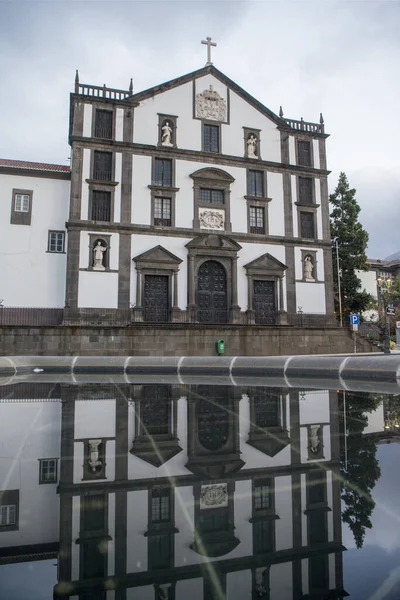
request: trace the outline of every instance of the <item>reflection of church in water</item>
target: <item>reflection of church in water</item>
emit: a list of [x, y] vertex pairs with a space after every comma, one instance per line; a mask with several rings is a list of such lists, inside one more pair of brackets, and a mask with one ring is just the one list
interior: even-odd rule
[[179, 600], [189, 597], [193, 600], [254, 599], [285, 600], [343, 598], [341, 529], [340, 484], [335, 475], [339, 460], [337, 394], [328, 391], [302, 393], [275, 388], [186, 385], [112, 385], [61, 386], [61, 455], [59, 469], [60, 531], [58, 561], [58, 581], [53, 596], [81, 600]]

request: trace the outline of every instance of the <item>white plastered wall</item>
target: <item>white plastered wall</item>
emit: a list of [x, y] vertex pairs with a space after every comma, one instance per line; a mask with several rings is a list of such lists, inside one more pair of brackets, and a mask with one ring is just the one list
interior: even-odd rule
[[315, 139], [313, 141], [312, 139], [313, 151], [314, 163], [314, 167], [315, 169], [319, 169], [320, 167], [319, 148], [319, 140]]
[[133, 139], [134, 143], [139, 143], [156, 145], [158, 142], [158, 113], [174, 116], [178, 116], [176, 136], [178, 147], [193, 150], [201, 151], [201, 121], [193, 119], [193, 92], [192, 81], [139, 102], [139, 106], [134, 109], [134, 132]]
[[92, 122], [93, 108], [92, 104], [88, 103], [84, 103], [84, 111], [83, 132], [83, 137], [91, 137], [92, 135]]
[[132, 207], [131, 215], [132, 223], [136, 225], [151, 225], [151, 193], [148, 187], [152, 182], [152, 178], [151, 177], [152, 161], [151, 157], [147, 156], [136, 155], [132, 157], [133, 162], [132, 177]]
[[57, 542], [59, 538], [59, 499], [57, 495], [57, 483], [43, 485], [39, 485], [39, 459], [60, 457], [61, 402], [50, 402], [44, 401], [16, 403], [0, 403], [0, 490], [19, 490], [19, 528], [14, 531], [2, 531], [0, 537], [0, 547], [8, 547]]
[[282, 173], [268, 172], [267, 177], [268, 193], [268, 197], [272, 199], [268, 206], [269, 235], [284, 236], [285, 234], [284, 205], [283, 182], [283, 177]]
[[127, 491], [127, 563], [126, 565], [127, 573], [131, 573], [147, 571], [147, 550], [148, 538], [143, 535], [147, 531], [148, 517], [148, 490]]
[[[65, 298], [66, 254], [48, 253], [48, 230], [65, 231], [65, 223], [68, 218], [69, 206], [70, 180], [65, 180], [17, 175], [0, 174], [0, 221], [1, 225], [0, 246], [0, 271], [1, 291], [0, 296], [5, 306], [63, 307]], [[15, 225], [10, 223], [13, 189], [33, 191], [31, 225]]]
[[[80, 270], [79, 276], [78, 307], [117, 308], [118, 304], [118, 273], [114, 273], [105, 271], [86, 271]], [[90, 234], [101, 237], [101, 232], [87, 231], [82, 231], [80, 238], [80, 269], [88, 269], [90, 262]], [[105, 235], [110, 235], [109, 268], [112, 270], [118, 270], [119, 266], [119, 233], [105, 233]]]
[[293, 495], [291, 475], [275, 477], [274, 481], [275, 487], [275, 512], [280, 518], [275, 521], [276, 551], [278, 551], [292, 548], [293, 544], [293, 530], [292, 507], [292, 493]]
[[120, 108], [116, 108], [116, 113], [115, 120], [116, 118], [115, 127], [115, 137], [116, 141], [122, 141], [123, 139], [123, 135], [124, 113], [124, 109]]

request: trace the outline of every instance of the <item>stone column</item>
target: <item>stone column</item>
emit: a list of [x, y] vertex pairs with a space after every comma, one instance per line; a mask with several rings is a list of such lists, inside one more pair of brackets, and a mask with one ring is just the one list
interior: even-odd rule
[[197, 308], [195, 300], [195, 273], [194, 256], [189, 255], [188, 268], [188, 276], [189, 298], [189, 302], [188, 306], [189, 318], [190, 322], [195, 322], [197, 317]]
[[134, 309], [134, 320], [138, 322], [144, 321], [143, 320], [142, 295], [142, 272], [140, 268], [136, 268], [137, 272], [137, 277], [136, 300], [136, 305]]
[[283, 276], [281, 276], [278, 281], [279, 289], [278, 287], [279, 301], [278, 322], [279, 325], [286, 325], [288, 324], [287, 317], [287, 313], [284, 309], [284, 304], [283, 283]]
[[249, 325], [255, 323], [255, 313], [253, 309], [253, 280], [251, 276], [247, 273], [248, 293], [248, 304], [247, 315], [248, 321], [247, 321]]
[[233, 257], [231, 263], [231, 270], [232, 292], [232, 304], [231, 302], [232, 322], [235, 323], [240, 323], [241, 310], [239, 305], [238, 307], [238, 301], [237, 278], [237, 257]]
[[178, 305], [178, 271], [176, 270], [177, 271], [173, 271], [173, 296], [172, 317], [172, 321], [175, 322], [179, 322], [180, 320], [180, 316], [181, 310]]

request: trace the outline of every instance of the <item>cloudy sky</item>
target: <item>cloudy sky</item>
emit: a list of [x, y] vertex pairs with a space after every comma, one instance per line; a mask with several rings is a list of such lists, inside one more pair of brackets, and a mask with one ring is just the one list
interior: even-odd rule
[[79, 69], [81, 82], [126, 89], [132, 76], [136, 92], [204, 66], [207, 50], [199, 42], [209, 35], [219, 43], [213, 54], [213, 62], [222, 71], [276, 113], [282, 104], [286, 117], [317, 121], [322, 111], [328, 134], [328, 166], [331, 170], [330, 191], [334, 189], [339, 172], [345, 171], [362, 207], [361, 220], [370, 235], [369, 254], [370, 258], [382, 258], [400, 249], [398, 231], [400, 188], [398, 144], [399, 128], [400, 1], [394, 0], [360, 1], [334, 0], [264, 2], [249, 0], [245, 2], [219, 1], [61, 1], [41, 2], [17, 0], [6, 2], [0, 0], [0, 65], [2, 77], [0, 136], [0, 157], [68, 164], [69, 150], [67, 142], [69, 93], [73, 88], [75, 69]]

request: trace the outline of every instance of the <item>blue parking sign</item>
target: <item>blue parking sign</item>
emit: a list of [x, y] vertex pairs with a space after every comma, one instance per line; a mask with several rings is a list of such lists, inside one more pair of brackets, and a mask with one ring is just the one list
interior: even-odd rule
[[350, 324], [353, 325], [359, 325], [360, 323], [360, 315], [357, 313], [354, 313], [350, 314]]

